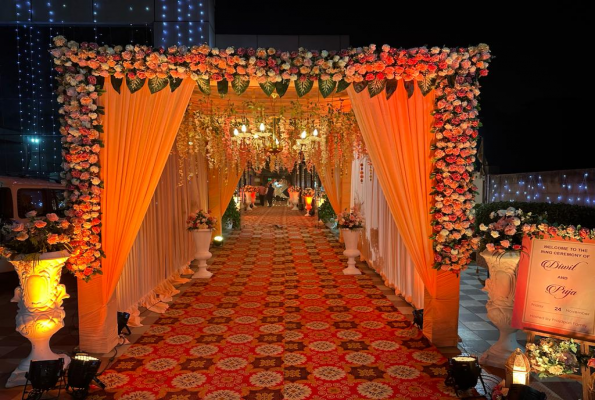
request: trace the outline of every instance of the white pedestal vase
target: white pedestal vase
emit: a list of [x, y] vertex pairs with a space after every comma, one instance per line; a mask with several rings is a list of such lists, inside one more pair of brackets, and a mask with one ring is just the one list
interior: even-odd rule
[[63, 327], [65, 314], [62, 304], [64, 298], [69, 298], [64, 285], [60, 284], [61, 270], [69, 255], [66, 251], [39, 254], [39, 260], [24, 260], [22, 256], [11, 262], [19, 277], [20, 286], [15, 289], [11, 302], [18, 302], [18, 310], [16, 318], [16, 330], [31, 342], [32, 350], [28, 357], [22, 360], [11, 375], [6, 384], [7, 388], [22, 385], [26, 382], [25, 373], [28, 372], [31, 360], [53, 360], [64, 358], [66, 366], [71, 359], [66, 355], [54, 353], [49, 346], [50, 338]]
[[490, 278], [486, 280], [484, 289], [488, 294], [488, 301], [486, 305], [487, 316], [498, 329], [500, 334], [498, 341], [491, 346], [480, 358], [480, 364], [503, 368], [510, 354], [517, 348], [521, 347], [517, 341], [516, 336], [517, 329], [511, 326], [517, 275], [517, 269], [520, 257], [520, 252], [493, 253], [486, 250], [480, 253], [485, 259], [489, 269]]
[[252, 198], [251, 193], [247, 192], [244, 193], [246, 207], [246, 211], [252, 211], [252, 207], [251, 206], [252, 202]]
[[212, 255], [209, 251], [210, 244], [211, 240], [211, 229], [198, 229], [192, 231], [194, 242], [195, 242], [196, 252], [194, 256], [198, 263], [198, 271], [191, 278], [210, 278], [213, 274], [207, 270], [207, 264], [206, 260], [210, 259]]
[[355, 267], [356, 263], [355, 258], [360, 255], [360, 251], [358, 250], [358, 246], [360, 231], [361, 230], [341, 229], [343, 236], [345, 246], [346, 250], [342, 253], [347, 257], [348, 257], [347, 266], [342, 272], [346, 275], [360, 275], [361, 271]]
[[299, 192], [290, 192], [290, 204], [294, 205], [293, 206], [292, 210], [295, 211], [299, 211], [298, 205], [299, 203]]

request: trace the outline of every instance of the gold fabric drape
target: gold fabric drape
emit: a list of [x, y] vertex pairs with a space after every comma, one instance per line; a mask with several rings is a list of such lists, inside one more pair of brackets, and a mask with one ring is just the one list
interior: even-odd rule
[[209, 191], [209, 208], [212, 215], [218, 219], [216, 227], [213, 231], [213, 235], [222, 235], [222, 217], [226, 210], [237, 186], [240, 178], [243, 173], [244, 169], [234, 170], [227, 169], [224, 173], [218, 169], [209, 169], [208, 179]]
[[451, 346], [457, 343], [458, 297], [459, 281], [455, 275], [449, 272], [438, 272], [432, 268], [434, 260], [432, 242], [429, 238], [432, 234], [430, 209], [432, 184], [430, 177], [432, 170], [432, 160], [430, 147], [433, 137], [431, 130], [432, 117], [431, 113], [435, 105], [435, 96], [433, 91], [424, 97], [416, 86], [413, 95], [409, 98], [403, 82], [399, 82], [397, 90], [388, 101], [383, 93], [371, 98], [367, 91], [357, 94], [351, 86], [349, 90], [349, 96], [371, 160], [399, 232], [414, 263], [416, 269], [423, 281], [426, 289], [424, 312], [424, 334], [438, 346]]
[[151, 94], [147, 85], [133, 95], [124, 84], [119, 95], [106, 81], [106, 93], [100, 97], [100, 104], [105, 105], [105, 116], [103, 120], [105, 147], [100, 154], [101, 172], [105, 187], [102, 197], [102, 245], [107, 257], [102, 260], [103, 275], [90, 286], [94, 289], [79, 291], [79, 302], [81, 347], [92, 352], [107, 352], [115, 334], [105, 329], [111, 329], [116, 316], [107, 311], [106, 304], [113, 301], [113, 295], [123, 267], [142, 223], [167, 160], [195, 85], [194, 81], [188, 78], [173, 93], [167, 88], [155, 94]]

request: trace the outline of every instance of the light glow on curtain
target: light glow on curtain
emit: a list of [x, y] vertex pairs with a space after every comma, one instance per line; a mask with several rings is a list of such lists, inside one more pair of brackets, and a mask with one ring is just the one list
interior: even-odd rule
[[361, 258], [378, 273], [383, 277], [386, 286], [395, 289], [396, 293], [401, 295], [417, 308], [424, 308], [424, 284], [416, 270], [414, 264], [400, 235], [376, 175], [372, 173], [372, 180], [369, 173], [374, 170], [364, 160], [364, 178], [362, 183], [359, 178], [360, 160], [355, 160], [352, 164], [352, 174], [354, 178], [351, 183], [352, 193], [352, 206], [358, 207], [365, 219], [365, 224], [362, 235], [361, 249]]
[[398, 88], [388, 101], [383, 93], [372, 98], [367, 91], [357, 94], [352, 87], [348, 88], [349, 96], [371, 160], [395, 223], [417, 271], [425, 285], [424, 332], [436, 346], [456, 346], [457, 340], [459, 281], [451, 272], [438, 272], [433, 269], [433, 249], [430, 237], [432, 233], [430, 211], [432, 183], [429, 175], [432, 171], [431, 146], [433, 139], [431, 128], [435, 97], [434, 90], [424, 97], [418, 87], [414, 86], [413, 96], [409, 97], [403, 82], [399, 82]]
[[[129, 255], [116, 289], [119, 310], [125, 310], [132, 314], [128, 325], [138, 326], [140, 322], [138, 318], [138, 306], [149, 307], [153, 310], [165, 310], [165, 303], [177, 292], [171, 284], [184, 282], [179, 275], [186, 272], [189, 264], [194, 258], [195, 248], [192, 236], [187, 230], [186, 217], [195, 210], [207, 207], [207, 174], [206, 161], [202, 155], [195, 154], [180, 165], [176, 152], [174, 151], [168, 160], [142, 224]], [[195, 175], [188, 179], [191, 170]], [[198, 168], [189, 165], [198, 163]]]

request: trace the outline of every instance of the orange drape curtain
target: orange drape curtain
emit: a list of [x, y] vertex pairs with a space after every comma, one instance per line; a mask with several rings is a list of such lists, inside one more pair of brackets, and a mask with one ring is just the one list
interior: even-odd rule
[[109, 351], [110, 341], [102, 337], [115, 335], [110, 331], [102, 332], [113, 324], [115, 317], [106, 305], [113, 303], [113, 295], [126, 260], [142, 223], [164, 168], [195, 85], [191, 79], [187, 79], [172, 93], [168, 87], [155, 94], [151, 94], [147, 85], [133, 95], [124, 84], [119, 95], [106, 81], [106, 93], [100, 97], [100, 103], [106, 107], [103, 122], [105, 147], [100, 154], [101, 174], [105, 187], [102, 197], [102, 246], [107, 256], [102, 261], [103, 276], [91, 285], [79, 284], [84, 293], [79, 300], [81, 335], [81, 344], [86, 350], [96, 352]]
[[221, 171], [217, 169], [210, 169], [208, 174], [209, 198], [209, 207], [211, 214], [217, 218], [218, 220], [216, 227], [213, 231], [213, 236], [220, 235], [222, 234], [222, 217], [230, 201], [237, 186], [244, 169], [243, 168], [239, 170], [231, 170]]
[[104, 289], [104, 299], [108, 298], [113, 292], [117, 284], [121, 271], [143, 220], [166, 163], [195, 85], [191, 79], [186, 79], [177, 90], [172, 93], [167, 88], [155, 94], [151, 94], [147, 85], [133, 95], [123, 86], [120, 95], [108, 85], [105, 96], [104, 141], [105, 147], [101, 153], [102, 176], [105, 184], [105, 190], [102, 197], [103, 225], [102, 241], [106, 257], [103, 261], [104, 275], [109, 283]]
[[326, 194], [335, 213], [338, 214], [342, 211], [341, 206], [341, 192], [342, 194], [341, 185], [342, 182], [341, 177], [341, 169], [337, 167], [328, 165], [322, 166], [315, 164], [318, 174]]
[[433, 91], [424, 96], [416, 86], [413, 95], [409, 98], [403, 82], [399, 82], [397, 90], [388, 101], [383, 93], [371, 98], [367, 91], [358, 94], [350, 86], [349, 96], [371, 160], [393, 217], [417, 271], [424, 282], [427, 294], [424, 315], [424, 333], [438, 346], [456, 344], [456, 332], [458, 312], [458, 281], [452, 273], [439, 273], [433, 269], [433, 249], [430, 237], [432, 233], [430, 211], [432, 183], [430, 177], [432, 170], [431, 152], [430, 147], [434, 136], [431, 132], [432, 112], [435, 106], [435, 96]]

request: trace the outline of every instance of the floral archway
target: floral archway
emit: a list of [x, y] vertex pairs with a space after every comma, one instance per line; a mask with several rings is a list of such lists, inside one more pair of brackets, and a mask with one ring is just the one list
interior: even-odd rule
[[[429, 204], [422, 203], [428, 226], [415, 232], [432, 232], [431, 265], [421, 256], [415, 267], [428, 277], [432, 268], [457, 274], [468, 265], [475, 241], [471, 211], [476, 188], [472, 184], [479, 124], [478, 114], [479, 78], [487, 75], [490, 58], [489, 48], [485, 45], [467, 48], [425, 47], [406, 49], [372, 46], [334, 52], [301, 50], [286, 53], [275, 49], [218, 49], [207, 46], [154, 48], [143, 46], [99, 46], [95, 44], [70, 42], [59, 36], [54, 39], [55, 47], [51, 50], [58, 75], [58, 100], [61, 104], [64, 165], [63, 178], [67, 189], [69, 205], [68, 215], [76, 231], [75, 250], [66, 267], [84, 281], [102, 272], [103, 242], [102, 230], [104, 189], [104, 168], [99, 161], [102, 153], [104, 120], [101, 96], [106, 91], [112, 96], [121, 95], [133, 99], [136, 93], [147, 90], [154, 96], [170, 93], [187, 102], [190, 96], [179, 92], [192, 90], [188, 84], [193, 81], [201, 92], [209, 95], [214, 88], [223, 97], [231, 90], [240, 96], [255, 81], [267, 96], [284, 96], [290, 88], [301, 98], [316, 87], [323, 98], [348, 90], [373, 163], [381, 163], [390, 149], [382, 149], [372, 141], [385, 117], [380, 113], [372, 117], [371, 111], [386, 106], [385, 112], [406, 103], [413, 118], [430, 105], [430, 110], [417, 130], [433, 134], [424, 149], [415, 150], [416, 156], [412, 163], [431, 163]], [[384, 125], [387, 136], [416, 131], [411, 126], [397, 130]], [[392, 171], [387, 164], [384, 172], [386, 184], [390, 183]], [[182, 120], [182, 112], [170, 128], [176, 131]], [[411, 234], [410, 243], [427, 240]], [[118, 279], [118, 271], [110, 273], [110, 280]], [[397, 224], [408, 225], [395, 217]], [[121, 106], [125, 108], [129, 104], [122, 100]], [[407, 232], [407, 226], [398, 228]]]

